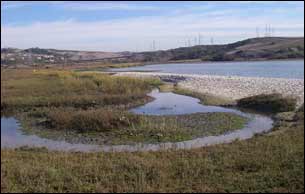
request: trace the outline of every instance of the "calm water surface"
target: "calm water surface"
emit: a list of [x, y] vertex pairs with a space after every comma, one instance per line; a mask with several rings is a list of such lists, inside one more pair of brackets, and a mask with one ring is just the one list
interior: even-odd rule
[[304, 79], [304, 60], [286, 60], [284, 61], [266, 61], [244, 62], [215, 62], [193, 63], [162, 64], [150, 65], [144, 66], [124, 68], [112, 69], [109, 71], [154, 71], [167, 73], [186, 74], [218, 75], [229, 76], [235, 76], [258, 77], [263, 77], [286, 78], [291, 78]]
[[17, 120], [12, 117], [1, 117], [1, 148], [16, 148], [24, 146], [35, 147], [45, 147], [50, 150], [69, 151], [94, 152], [99, 151], [114, 152], [129, 151], [127, 152], [140, 151], [154, 151], [168, 149], [189, 149], [202, 147], [222, 143], [228, 143], [238, 139], [247, 139], [252, 137], [256, 134], [269, 131], [273, 125], [273, 121], [268, 117], [256, 114], [245, 113], [238, 110], [213, 106], [207, 106], [200, 104], [198, 99], [186, 96], [175, 94], [169, 92], [160, 94], [158, 90], [153, 90], [149, 95], [155, 98], [155, 100], [147, 104], [131, 110], [131, 112], [138, 114], [155, 115], [186, 114], [202, 112], [230, 112], [241, 115], [248, 118], [250, 120], [244, 128], [233, 132], [217, 136], [211, 136], [180, 142], [173, 142], [154, 144], [149, 144], [141, 143], [133, 145], [113, 145], [115, 146], [101, 145], [72, 144], [62, 141], [58, 141], [42, 138], [35, 135], [27, 135], [23, 133]]
[[99, 146], [94, 145], [78, 144], [72, 144], [62, 141], [56, 141], [39, 137], [35, 135], [27, 135], [22, 132], [19, 122], [13, 117], [1, 117], [1, 148], [16, 148], [24, 146], [35, 147], [45, 147], [51, 150], [59, 150], [76, 151], [80, 151], [84, 152], [89, 151], [98, 151], [99, 147]]
[[159, 92], [159, 90], [155, 89], [151, 93], [147, 94], [155, 99], [155, 100], [144, 105], [133, 109], [130, 111], [137, 114], [156, 115], [178, 115], [185, 114], [200, 113], [223, 112], [231, 112], [242, 115], [242, 112], [234, 109], [217, 106], [209, 106], [201, 104], [199, 99], [183, 95], [176, 94], [171, 92]]

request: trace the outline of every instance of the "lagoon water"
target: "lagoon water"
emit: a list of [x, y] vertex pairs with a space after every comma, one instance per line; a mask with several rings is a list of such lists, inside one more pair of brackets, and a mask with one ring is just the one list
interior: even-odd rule
[[24, 134], [18, 121], [18, 120], [13, 117], [1, 117], [1, 148], [18, 148], [26, 146], [27, 147], [43, 147], [47, 148], [51, 150], [63, 150], [88, 152], [89, 151], [97, 151], [99, 147], [99, 146], [94, 145], [78, 144], [72, 144], [62, 141], [57, 141], [40, 137], [35, 135], [30, 135]]
[[213, 62], [191, 63], [182, 63], [162, 64], [158, 64], [142, 66], [125, 68], [111, 69], [110, 71], [118, 72], [127, 71], [149, 71], [169, 73], [184, 74], [191, 74], [212, 75], [233, 76], [256, 77], [262, 77], [285, 78], [291, 78], [304, 79], [304, 60], [285, 60], [281, 61], [262, 61], [240, 62]]
[[[198, 138], [192, 140], [180, 142], [171, 142], [152, 144], [139, 143], [132, 145], [99, 145], [77, 144], [73, 144], [63, 141], [59, 141], [42, 138], [38, 136], [24, 134], [18, 121], [12, 117], [1, 117], [1, 148], [16, 148], [24, 146], [33, 147], [44, 147], [50, 150], [65, 151], [92, 152], [102, 151], [109, 152], [120, 152], [125, 151], [129, 152], [140, 151], [154, 151], [170, 149], [189, 149], [202, 147], [222, 143], [228, 143], [238, 139], [247, 139], [252, 137], [256, 134], [267, 132], [272, 128], [273, 122], [269, 117], [261, 115], [245, 113], [238, 110], [214, 106], [206, 106], [199, 103], [199, 99], [181, 95], [175, 94], [169, 92], [165, 93], [160, 93], [157, 89], [148, 94], [156, 99], [155, 100], [147, 104], [131, 110], [131, 112], [138, 114], [154, 115], [187, 114], [201, 112], [231, 112], [245, 117], [249, 119], [249, 121], [243, 129], [238, 130], [225, 134], [217, 136], [210, 136]], [[178, 99], [180, 103], [176, 103]]]
[[242, 115], [242, 112], [231, 108], [226, 108], [218, 106], [208, 106], [200, 103], [199, 99], [188, 96], [176, 94], [171, 92], [160, 92], [157, 88], [150, 93], [148, 95], [154, 98], [154, 100], [142, 106], [133, 109], [130, 111], [137, 114], [154, 115], [177, 115], [197, 113], [201, 113], [224, 112], [229, 112], [237, 114]]

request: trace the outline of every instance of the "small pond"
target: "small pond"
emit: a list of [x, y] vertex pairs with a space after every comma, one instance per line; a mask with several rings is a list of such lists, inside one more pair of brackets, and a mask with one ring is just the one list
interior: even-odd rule
[[50, 150], [67, 151], [93, 152], [98, 151], [114, 152], [127, 151], [131, 152], [136, 151], [155, 151], [167, 149], [187, 149], [196, 148], [223, 143], [228, 143], [238, 139], [242, 140], [251, 138], [256, 134], [267, 132], [273, 127], [273, 120], [269, 117], [257, 114], [241, 112], [239, 110], [214, 106], [207, 106], [200, 104], [200, 100], [192, 97], [170, 93], [172, 92], [161, 93], [157, 90], [153, 90], [149, 95], [155, 98], [155, 100], [144, 105], [131, 110], [134, 114], [161, 115], [170, 115], [187, 114], [203, 112], [230, 112], [249, 118], [249, 121], [243, 129], [237, 130], [223, 135], [198, 138], [192, 140], [180, 142], [171, 142], [155, 144], [149, 144], [141, 143], [133, 145], [112, 145], [114, 146], [102, 145], [72, 144], [62, 141], [56, 141], [39, 137], [35, 135], [28, 135], [23, 133], [18, 120], [12, 117], [1, 117], [1, 148], [16, 148], [24, 146], [33, 147], [45, 147]]

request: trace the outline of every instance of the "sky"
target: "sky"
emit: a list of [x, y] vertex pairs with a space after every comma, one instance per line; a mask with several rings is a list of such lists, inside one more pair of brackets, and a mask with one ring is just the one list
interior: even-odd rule
[[32, 47], [79, 50], [98, 51], [138, 51], [161, 50], [199, 44], [199, 39], [201, 44], [223, 44], [265, 35], [266, 27], [271, 30], [273, 36], [304, 36], [304, 1], [281, 1], [277, 2], [267, 1], [230, 1], [219, 1], [215, 2], [203, 1], [149, 1], [106, 1], [100, 2], [94, 1], [68, 1], [26, 1], [1, 1], [1, 47], [11, 47], [24, 49]]

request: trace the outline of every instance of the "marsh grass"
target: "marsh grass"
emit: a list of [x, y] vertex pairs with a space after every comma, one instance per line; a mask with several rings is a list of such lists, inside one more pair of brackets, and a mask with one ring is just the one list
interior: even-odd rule
[[188, 89], [182, 88], [178, 86], [173, 89], [173, 92], [178, 94], [192, 96], [192, 97], [200, 99], [201, 101], [204, 105], [219, 106], [232, 106], [236, 104], [237, 103], [233, 100], [221, 97], [215, 96], [208, 94], [203, 94], [198, 92], [192, 91]]
[[230, 144], [214, 146], [205, 148], [189, 150], [173, 150], [157, 152], [117, 153], [79, 153], [51, 152], [41, 149], [1, 150], [1, 192], [251, 192], [304, 192], [304, 126], [299, 125], [283, 133], [271, 136], [259, 136], [247, 141], [237, 141]]
[[80, 110], [72, 108], [47, 108], [41, 109], [22, 114], [18, 118], [22, 125], [24, 131], [29, 134], [35, 134], [42, 137], [58, 140], [64, 140], [73, 143], [108, 144], [123, 144], [146, 143], [171, 142], [189, 140], [198, 137], [202, 137], [212, 135], [218, 135], [240, 129], [249, 121], [245, 118], [231, 113], [197, 113], [189, 115], [165, 116], [155, 116], [135, 115], [123, 110], [100, 108], [96, 109]]
[[82, 64], [82, 63], [69, 66], [65, 67], [67, 69], [72, 69], [75, 71], [104, 71], [110, 68], [123, 68], [139, 66], [143, 66], [145, 64], [141, 63], [104, 63], [96, 62], [92, 62], [90, 63]]
[[117, 111], [109, 109], [102, 109], [80, 110], [76, 111], [72, 110], [60, 110], [57, 109], [49, 111], [47, 115], [47, 122], [49, 126], [55, 128], [60, 129], [71, 130], [75, 130], [82, 133], [93, 131], [96, 132], [101, 132], [110, 131], [114, 129], [119, 129], [123, 127], [128, 127], [139, 122], [139, 117], [136, 115], [121, 111]]
[[44, 70], [35, 71], [23, 70], [25, 71], [13, 70], [4, 70], [0, 72], [3, 76], [1, 83], [1, 111], [3, 112], [9, 109], [19, 110], [36, 107], [70, 107], [68, 106], [83, 108], [98, 106], [130, 104], [142, 101], [147, 98], [146, 93], [161, 82], [160, 81], [151, 79], [139, 79], [124, 77], [112, 77], [108, 75], [89, 73], [77, 73], [68, 71], [50, 70], [42, 71]]
[[[275, 133], [269, 136], [261, 135], [247, 141], [237, 141], [233, 143], [189, 150], [173, 150], [154, 152], [116, 153], [93, 153], [51, 152], [46, 149], [28, 148], [24, 147], [17, 150], [1, 149], [1, 192], [144, 192], [295, 192], [304, 193], [304, 110], [303, 106], [297, 113], [297, 121], [283, 133]], [[75, 121], [86, 120], [83, 128], [87, 128], [88, 121], [95, 123], [93, 128], [97, 128], [96, 118], [98, 111], [93, 105], [101, 105], [104, 109], [106, 104], [113, 104], [128, 103], [127, 99], [131, 98], [133, 103], [138, 98], [142, 99], [150, 88], [158, 84], [155, 80], [148, 81], [123, 78], [117, 78], [89, 73], [85, 74], [61, 71], [3, 70], [1, 74], [1, 110], [15, 109], [24, 116], [28, 116], [30, 122], [51, 119], [59, 126], [61, 122], [74, 126], [70, 122], [71, 117]], [[185, 139], [185, 131], [179, 132], [178, 128], [171, 128], [171, 125], [177, 126], [185, 121], [181, 118], [159, 118], [148, 120], [141, 118], [138, 124], [147, 126], [144, 137], [151, 135], [158, 141], [180, 133]], [[126, 130], [118, 131], [117, 136], [137, 139], [141, 136], [134, 125], [128, 126]], [[194, 121], [186, 119], [185, 125], [190, 125], [192, 129], [197, 129]], [[233, 122], [228, 119], [228, 123], [224, 122], [226, 126], [240, 125], [240, 121]], [[120, 113], [116, 116], [111, 116], [107, 121], [111, 127], [111, 121], [121, 117]], [[118, 95], [123, 95], [122, 99], [116, 99]], [[53, 118], [49, 110], [61, 112], [53, 112]], [[108, 114], [105, 109], [102, 114]], [[82, 107], [75, 107], [75, 103]], [[109, 100], [104, 102], [103, 97]], [[119, 87], [119, 93], [115, 87]], [[158, 124], [159, 128], [153, 127]], [[202, 119], [203, 115], [197, 117]]]
[[26, 132], [42, 135], [44, 137], [51, 137], [62, 136], [75, 140], [75, 136], [80, 138], [89, 137], [99, 142], [89, 142], [103, 144], [106, 140], [112, 144], [143, 142], [154, 142], [177, 141], [188, 140], [198, 136], [215, 135], [242, 128], [247, 120], [236, 115], [223, 113], [193, 115], [189, 116], [172, 117], [162, 116], [141, 116], [132, 114], [127, 111], [132, 106], [143, 103], [149, 99], [146, 95], [152, 88], [161, 86], [161, 81], [158, 79], [138, 79], [134, 78], [108, 75], [99, 73], [85, 72], [78, 72], [59, 70], [35, 70], [31, 71], [27, 70], [8, 70], [3, 72], [1, 97], [1, 112], [4, 113], [14, 109]]

